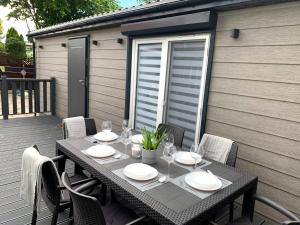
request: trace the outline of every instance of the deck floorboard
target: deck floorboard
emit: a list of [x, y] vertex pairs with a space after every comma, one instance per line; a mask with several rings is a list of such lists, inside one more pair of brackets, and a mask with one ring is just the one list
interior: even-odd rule
[[[19, 118], [7, 120], [0, 120], [0, 225], [22, 225], [31, 224], [32, 208], [26, 205], [24, 201], [20, 199], [19, 193], [20, 179], [21, 159], [24, 149], [33, 145], [37, 144], [42, 154], [51, 157], [55, 155], [55, 144], [56, 140], [61, 139], [62, 135], [59, 125], [61, 121], [59, 118], [51, 116], [41, 116], [39, 117], [33, 117]], [[40, 214], [38, 216], [38, 220], [37, 224], [42, 225], [47, 225], [51, 223], [51, 214], [47, 207], [42, 203]], [[58, 224], [68, 224], [68, 212], [60, 214]], [[68, 171], [73, 165], [69, 163], [67, 167]]]

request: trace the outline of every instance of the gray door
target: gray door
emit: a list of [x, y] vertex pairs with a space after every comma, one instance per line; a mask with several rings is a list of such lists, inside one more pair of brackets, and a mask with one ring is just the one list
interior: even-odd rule
[[79, 38], [75, 38], [69, 39], [68, 44], [68, 113], [69, 117], [78, 116], [87, 116], [87, 88], [88, 83], [87, 74], [87, 49], [88, 37], [81, 37]]

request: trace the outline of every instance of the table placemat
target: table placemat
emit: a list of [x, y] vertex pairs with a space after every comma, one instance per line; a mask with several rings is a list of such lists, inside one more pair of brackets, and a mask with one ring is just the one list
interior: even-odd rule
[[92, 136], [88, 136], [84, 138], [86, 140], [92, 143], [97, 144], [107, 144], [107, 145], [121, 142], [121, 137], [119, 136], [116, 140], [112, 141], [104, 142], [105, 141], [100, 141], [96, 139]]
[[114, 173], [121, 178], [125, 180], [129, 183], [137, 188], [141, 191], [143, 192], [154, 188], [159, 186], [165, 183], [161, 183], [157, 180], [161, 177], [165, 175], [162, 174], [160, 172], [159, 175], [155, 178], [151, 180], [145, 181], [139, 181], [133, 180], [129, 178], [128, 178], [124, 175], [123, 170], [125, 168], [120, 168], [122, 169], [114, 170], [113, 173]]
[[179, 163], [175, 161], [174, 160], [174, 164], [181, 167], [186, 169], [190, 171], [196, 171], [201, 170], [201, 168], [205, 167], [211, 164], [211, 162], [207, 160], [203, 159], [202, 159], [200, 163], [199, 162], [197, 166], [195, 170], [193, 166], [194, 165], [186, 165]]
[[123, 153], [115, 149], [115, 153], [114, 155], [120, 154], [121, 156], [121, 157], [117, 159], [118, 158], [113, 158], [113, 156], [109, 157], [101, 158], [96, 158], [92, 157], [86, 153], [86, 150], [81, 150], [83, 153], [98, 163], [102, 165], [112, 163], [117, 161], [124, 160], [129, 158], [129, 155]]
[[221, 181], [222, 183], [222, 188], [216, 191], [203, 191], [197, 190], [192, 187], [189, 186], [185, 181], [185, 176], [187, 175], [183, 175], [181, 176], [171, 180], [170, 182], [171, 182], [176, 185], [189, 192], [202, 199], [204, 199], [211, 195], [215, 193], [232, 184], [233, 183], [227, 180], [217, 176]]

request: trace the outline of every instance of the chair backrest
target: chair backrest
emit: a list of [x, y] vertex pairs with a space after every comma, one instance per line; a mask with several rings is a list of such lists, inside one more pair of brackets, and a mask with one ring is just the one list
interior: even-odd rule
[[182, 147], [182, 144], [184, 136], [185, 130], [182, 128], [172, 124], [159, 124], [158, 129], [162, 132], [167, 132], [173, 134], [174, 138], [174, 145], [180, 147]]
[[[87, 136], [96, 134], [97, 132], [95, 121], [93, 118], [85, 118], [84, 121], [85, 119], [86, 133]], [[67, 129], [64, 123], [62, 125], [63, 135], [63, 139], [66, 139], [67, 138], [67, 134], [66, 129]]]
[[[232, 142], [232, 140], [214, 135], [208, 134], [204, 134], [201, 141], [200, 146], [206, 146], [207, 149], [203, 149], [206, 151], [205, 156], [210, 159], [210, 155], [211, 153], [211, 158], [220, 161], [216, 159], [217, 158], [218, 155], [221, 162], [229, 166], [234, 167], [235, 167], [238, 149], [238, 146], [236, 142]], [[225, 157], [226, 157], [225, 153], [227, 153], [228, 148], [230, 148], [227, 156], [227, 160]], [[225, 162], [222, 160], [226, 160]], [[221, 155], [218, 154], [220, 153]]]
[[105, 220], [100, 203], [99, 202], [96, 198], [82, 194], [72, 189], [70, 181], [68, 175], [64, 172], [62, 175], [62, 182], [65, 187], [69, 192], [72, 201], [73, 207], [73, 213], [74, 225], [104, 225], [106, 224]]
[[[61, 193], [59, 189], [56, 187], [59, 187], [60, 183], [57, 171], [57, 168], [50, 162], [45, 162], [42, 167], [41, 169], [42, 183], [42, 189], [41, 191], [42, 197], [48, 208], [53, 212], [56, 205], [60, 202], [61, 198]], [[36, 145], [32, 146], [38, 151], [39, 151], [37, 146]]]

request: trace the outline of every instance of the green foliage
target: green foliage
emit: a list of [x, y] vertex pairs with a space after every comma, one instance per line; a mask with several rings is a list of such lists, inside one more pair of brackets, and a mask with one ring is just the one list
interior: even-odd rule
[[149, 131], [145, 128], [142, 129], [143, 141], [143, 146], [145, 150], [157, 150], [157, 149], [159, 145], [166, 136], [166, 134], [164, 131], [163, 133], [158, 129], [152, 130], [154, 131]]
[[23, 36], [18, 34], [18, 32], [14, 29], [16, 28], [9, 28], [6, 35], [5, 48], [6, 52], [11, 56], [15, 58], [25, 58], [26, 56], [26, 45]]
[[0, 52], [5, 52], [5, 44], [1, 42], [0, 43]]
[[155, 0], [137, 0], [138, 3], [147, 3], [145, 4], [151, 3], [157, 1]]
[[118, 9], [119, 7], [117, 0], [0, 0], [0, 5], [5, 6], [9, 6], [12, 10], [8, 16], [14, 18], [18, 20], [24, 20], [29, 19], [33, 21], [37, 29], [80, 18], [106, 12], [112, 11]]

